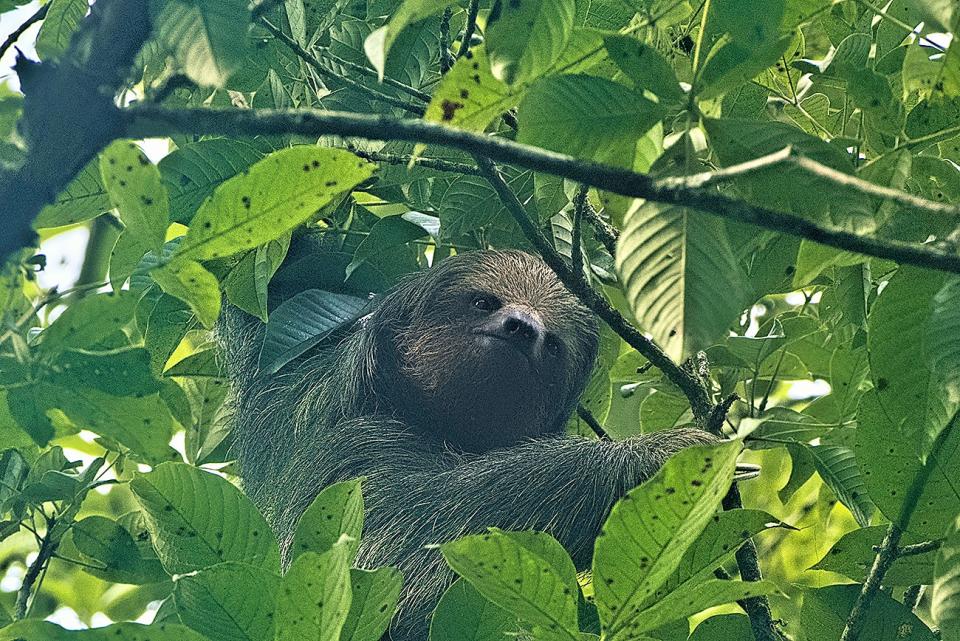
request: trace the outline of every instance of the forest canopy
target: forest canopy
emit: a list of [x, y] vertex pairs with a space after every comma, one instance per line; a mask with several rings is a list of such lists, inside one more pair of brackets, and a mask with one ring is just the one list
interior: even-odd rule
[[[477, 249], [519, 249], [536, 254], [601, 322], [600, 355], [567, 431], [612, 440], [690, 425], [724, 437], [716, 447], [684, 451], [614, 507], [589, 572], [577, 573], [564, 547], [546, 534], [495, 530], [433, 548], [461, 578], [440, 599], [427, 641], [567, 640], [752, 641], [960, 641], [960, 41], [960, 4], [945, 0], [264, 0], [47, 0], [0, 0], [0, 15], [17, 20], [0, 53], [18, 52], [0, 94], [0, 640], [55, 641], [377, 641], [388, 627], [404, 580], [394, 568], [355, 568], [364, 515], [362, 478], [331, 486], [308, 509], [297, 531], [302, 552], [285, 574], [269, 526], [242, 489], [231, 443], [231, 391], [212, 331], [227, 304], [266, 322], [258, 366], [272, 373], [336, 335], [406, 275]], [[320, 240], [306, 268], [280, 270], [292, 241], [307, 232]], [[67, 237], [81, 267], [74, 277], [48, 259], [48, 250]], [[757, 478], [733, 482], [736, 462], [760, 467]], [[283, 287], [302, 292], [274, 304]]]

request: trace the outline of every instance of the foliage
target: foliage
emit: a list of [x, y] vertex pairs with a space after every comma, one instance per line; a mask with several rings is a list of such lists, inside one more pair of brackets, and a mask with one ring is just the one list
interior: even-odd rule
[[[18, 64], [19, 91], [0, 87], [0, 191], [14, 185], [9, 213], [42, 194], [29, 217], [39, 241], [0, 240], [0, 372], [0, 639], [377, 640], [386, 631], [404, 580], [396, 569], [354, 567], [363, 527], [362, 479], [332, 486], [319, 495], [300, 523], [284, 573], [279, 546], [265, 520], [234, 482], [229, 430], [230, 392], [212, 334], [224, 300], [268, 322], [259, 365], [272, 374], [361, 316], [397, 280], [453, 253], [492, 247], [538, 251], [577, 295], [606, 321], [599, 360], [570, 431], [621, 438], [692, 423], [732, 437], [728, 443], [682, 452], [612, 509], [588, 572], [578, 574], [567, 552], [547, 533], [489, 530], [429, 548], [461, 576], [436, 606], [431, 640], [690, 639], [960, 639], [960, 263], [957, 259], [960, 170], [960, 8], [938, 0], [637, 0], [633, 2], [554, 0], [266, 0], [252, 8], [240, 0], [132, 0], [152, 26], [133, 63], [98, 59], [97, 52], [134, 31], [109, 23], [116, 0], [65, 0], [50, 0], [36, 16], [39, 66]], [[90, 234], [79, 279], [49, 285], [48, 242], [76, 229]], [[122, 104], [75, 128], [68, 117], [106, 89]], [[289, 247], [306, 229], [322, 239], [309, 256], [284, 264]], [[761, 466], [760, 478], [732, 486], [737, 458]], [[34, 180], [38, 166], [52, 177], [67, 166], [70, 182]], [[163, 150], [143, 140], [143, 131], [164, 134]], [[25, 2], [0, 0], [0, 13]], [[195, 108], [220, 109], [206, 120]], [[296, 108], [327, 117], [313, 122]]]

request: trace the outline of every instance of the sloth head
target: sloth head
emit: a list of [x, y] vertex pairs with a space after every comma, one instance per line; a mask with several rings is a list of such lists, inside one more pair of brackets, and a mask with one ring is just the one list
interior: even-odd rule
[[590, 375], [598, 345], [597, 324], [593, 315], [566, 289], [541, 259], [519, 251], [474, 251], [446, 259], [433, 269], [411, 277], [386, 296], [367, 323], [367, 329], [376, 332], [377, 394], [404, 422], [429, 431], [466, 452], [477, 452], [511, 445], [531, 437], [561, 431]]

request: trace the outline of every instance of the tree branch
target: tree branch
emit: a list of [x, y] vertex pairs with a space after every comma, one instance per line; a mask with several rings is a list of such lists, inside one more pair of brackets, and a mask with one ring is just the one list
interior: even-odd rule
[[[773, 619], [768, 600], [764, 597], [751, 597], [743, 600], [742, 605], [748, 616], [754, 636], [757, 641], [785, 641], [784, 635], [779, 631], [777, 623]], [[738, 549], [735, 555], [742, 580], [754, 582], [762, 580], [757, 549], [752, 538], [746, 540], [743, 546]], [[743, 505], [738, 486], [735, 482], [721, 504], [725, 510], [740, 509]]]
[[0, 57], [2, 57], [19, 39], [30, 27], [45, 18], [50, 5], [46, 4], [29, 17], [12, 32], [10, 34], [0, 46]]
[[[147, 137], [168, 135], [172, 133], [193, 133], [235, 135], [267, 135], [291, 133], [317, 137], [330, 134], [381, 140], [402, 140], [453, 147], [470, 153], [564, 177], [618, 194], [688, 207], [716, 216], [807, 239], [839, 249], [927, 268], [960, 274], [960, 254], [926, 245], [874, 238], [820, 225], [803, 217], [755, 205], [715, 192], [678, 186], [660, 186], [648, 175], [587, 161], [499, 138], [451, 128], [423, 121], [380, 116], [334, 112], [259, 110], [167, 109], [152, 105], [141, 105], [122, 112], [128, 135]], [[926, 210], [935, 211], [941, 205], [924, 200]]]
[[819, 177], [835, 185], [851, 189], [865, 195], [874, 196], [926, 212], [956, 217], [960, 216], [960, 206], [932, 201], [895, 189], [872, 183], [840, 171], [809, 158], [797, 154], [792, 147], [788, 146], [770, 154], [712, 172], [705, 172], [688, 176], [668, 177], [655, 181], [657, 187], [683, 186], [693, 188], [701, 188], [747, 175], [782, 164], [793, 165], [812, 175]]
[[311, 54], [298, 43], [265, 18], [261, 18], [260, 23], [272, 34], [283, 43], [300, 58], [321, 75], [326, 78], [339, 82], [375, 100], [404, 110], [414, 115], [423, 116], [426, 107], [387, 94], [367, 86], [362, 83], [339, 74], [328, 68], [317, 58]]
[[[55, 65], [48, 62], [34, 63], [19, 57], [16, 67], [25, 96], [23, 126], [30, 149], [23, 165], [18, 169], [0, 174], [0, 202], [4, 206], [3, 223], [6, 232], [0, 235], [0, 260], [34, 242], [33, 219], [105, 145], [124, 134], [122, 117], [114, 104], [114, 94], [126, 75], [138, 50], [149, 35], [150, 23], [146, 0], [98, 0], [74, 37], [68, 50], [62, 57], [63, 63]], [[64, 97], [69, 97], [69, 105], [65, 108]]]

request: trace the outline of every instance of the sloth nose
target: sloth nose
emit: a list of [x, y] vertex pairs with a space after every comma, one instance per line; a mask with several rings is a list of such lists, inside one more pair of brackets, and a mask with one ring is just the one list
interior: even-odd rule
[[500, 336], [521, 345], [532, 351], [539, 343], [544, 331], [543, 323], [533, 315], [521, 310], [511, 309], [505, 311], [497, 332]]

